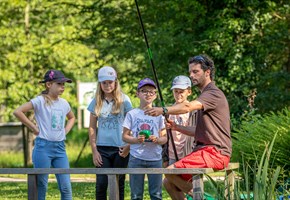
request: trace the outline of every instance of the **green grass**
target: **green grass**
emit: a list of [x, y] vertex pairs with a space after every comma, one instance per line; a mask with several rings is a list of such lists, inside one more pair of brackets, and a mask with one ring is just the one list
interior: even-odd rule
[[[27, 199], [27, 184], [25, 183], [16, 183], [1, 182], [0, 185], [1, 191], [0, 189], [0, 194], [1, 200], [22, 200]], [[73, 182], [72, 185], [73, 195], [73, 199], [76, 200], [91, 199], [95, 199], [95, 183], [93, 182], [86, 183], [88, 182], [77, 183]], [[50, 182], [48, 186], [47, 198], [45, 199], [54, 200], [59, 200], [60, 198], [60, 193], [57, 187], [57, 183], [53, 182]], [[130, 189], [128, 181], [126, 181], [125, 192], [125, 200], [129, 200], [130, 198]], [[150, 199], [148, 192], [148, 185], [146, 181], [144, 191], [144, 200], [149, 199]], [[163, 188], [163, 199], [165, 200], [169, 200], [171, 199], [168, 195], [166, 191]]]

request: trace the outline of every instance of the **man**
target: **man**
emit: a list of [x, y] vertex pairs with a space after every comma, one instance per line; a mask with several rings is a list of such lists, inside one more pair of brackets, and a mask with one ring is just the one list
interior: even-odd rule
[[[197, 99], [190, 102], [186, 102], [169, 107], [158, 107], [147, 109], [144, 114], [154, 116], [170, 114], [175, 115], [197, 110], [197, 123], [196, 127], [186, 127], [176, 124], [168, 119], [168, 124], [172, 130], [176, 130], [184, 134], [196, 137], [195, 138], [196, 145], [192, 153], [191, 153], [167, 168], [209, 168], [222, 169], [226, 167], [229, 163], [232, 150], [231, 144], [230, 127], [230, 116], [228, 103], [224, 94], [220, 89], [216, 87], [214, 82], [213, 82], [215, 69], [213, 61], [207, 56], [203, 55], [199, 55], [189, 59], [189, 74], [193, 84], [198, 87], [201, 93]], [[190, 180], [192, 175], [166, 175], [166, 179], [164, 181], [164, 186], [173, 200], [185, 199], [184, 193], [188, 193], [192, 190], [193, 186]]]

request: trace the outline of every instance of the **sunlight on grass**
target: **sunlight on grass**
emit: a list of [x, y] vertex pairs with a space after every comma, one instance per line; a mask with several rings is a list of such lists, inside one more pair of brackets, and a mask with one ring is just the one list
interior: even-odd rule
[[[1, 189], [0, 192], [1, 200], [22, 200], [27, 199], [27, 184], [25, 183], [5, 183], [1, 182], [0, 185]], [[95, 199], [95, 183], [89, 183], [83, 182], [81, 183], [72, 183], [73, 195], [73, 199], [76, 200], [91, 199]], [[60, 199], [60, 195], [59, 191], [57, 187], [57, 183], [49, 183], [48, 187], [47, 198], [45, 199], [54, 200], [58, 200]], [[125, 200], [130, 200], [130, 189], [128, 181], [126, 181], [125, 192]], [[150, 199], [148, 192], [148, 185], [146, 181], [145, 186], [144, 195], [144, 199]], [[170, 200], [170, 199], [166, 191], [163, 188], [163, 199], [166, 200]]]
[[24, 156], [22, 152], [3, 151], [2, 151], [0, 153], [0, 167], [3, 168], [7, 167], [11, 168], [16, 167], [23, 167], [24, 165]]

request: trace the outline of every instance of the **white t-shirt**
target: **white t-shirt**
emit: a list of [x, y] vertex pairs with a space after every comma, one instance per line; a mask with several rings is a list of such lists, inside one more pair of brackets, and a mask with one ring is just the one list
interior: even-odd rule
[[53, 100], [51, 105], [47, 105], [43, 96], [41, 95], [33, 99], [31, 99], [31, 102], [34, 108], [35, 116], [37, 124], [39, 129], [39, 133], [38, 137], [51, 141], [62, 141], [66, 139], [65, 126], [66, 115], [71, 111], [71, 108], [69, 104], [66, 100], [62, 98], [58, 98], [58, 99], [54, 101]]
[[[164, 121], [164, 117], [162, 116], [153, 117], [144, 114], [144, 111], [138, 108], [135, 108], [127, 113], [127, 114], [124, 121], [123, 126], [124, 127], [132, 131], [132, 136], [134, 137], [138, 137], [138, 133], [142, 130], [150, 130], [152, 135], [159, 137], [159, 132], [163, 129], [165, 128]], [[162, 149], [161, 145], [156, 144], [152, 142], [145, 142], [142, 144], [130, 144], [130, 154], [134, 157], [144, 160], [149, 161], [156, 161], [162, 159]]]

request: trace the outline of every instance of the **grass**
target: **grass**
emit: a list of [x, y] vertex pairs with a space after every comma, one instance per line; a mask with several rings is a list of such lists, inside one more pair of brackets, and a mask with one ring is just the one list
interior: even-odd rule
[[[11, 183], [5, 182], [1, 182], [0, 185], [1, 191], [0, 189], [0, 194], [1, 200], [22, 200], [27, 199], [27, 184], [25, 183], [19, 183], [9, 182]], [[73, 182], [72, 185], [73, 195], [73, 199], [76, 200], [91, 199], [95, 199], [95, 183], [93, 182], [83, 182], [79, 183]], [[60, 198], [60, 193], [57, 187], [57, 183], [53, 182], [50, 182], [48, 186], [47, 198], [45, 199], [54, 200], [59, 200]], [[129, 200], [130, 198], [130, 189], [128, 181], [126, 181], [125, 192], [125, 200]], [[146, 181], [145, 185], [144, 194], [144, 200], [149, 199], [150, 199], [148, 191], [148, 185]], [[169, 200], [171, 199], [168, 195], [166, 191], [163, 188], [163, 199], [165, 200]]]

